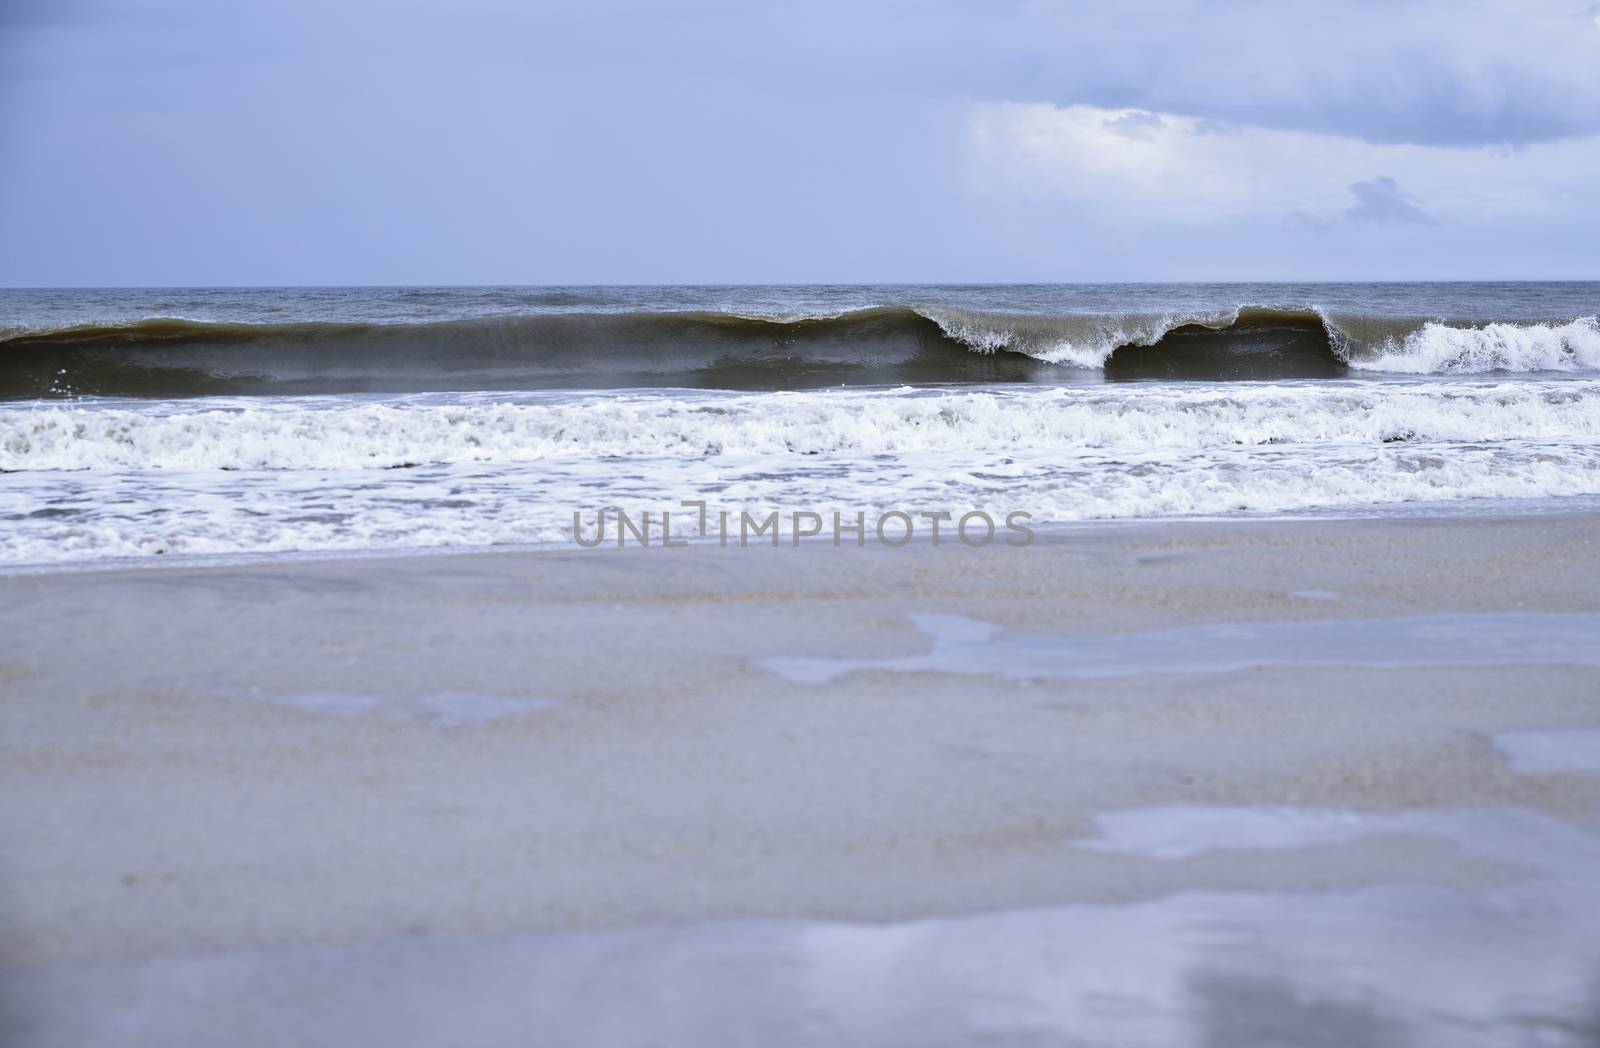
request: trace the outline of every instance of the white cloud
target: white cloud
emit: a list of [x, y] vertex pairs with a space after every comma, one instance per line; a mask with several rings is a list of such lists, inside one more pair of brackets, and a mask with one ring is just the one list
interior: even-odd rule
[[[1347, 212], [1351, 192], [1359, 198], [1351, 218], [1416, 218], [1423, 200], [1431, 217], [1456, 222], [1590, 215], [1595, 211], [1587, 187], [1600, 183], [1600, 136], [1512, 149], [1378, 144], [1338, 135], [1239, 126], [1222, 135], [1206, 120], [1169, 113], [1040, 104], [976, 103], [967, 108], [971, 144], [968, 175], [974, 191], [1095, 203], [1141, 216], [1188, 222], [1222, 222], [1303, 214], [1330, 217]], [[1131, 122], [1139, 134], [1124, 133]]]
[[[1172, 113], [1110, 108], [974, 102], [966, 107], [965, 211], [1000, 244], [1018, 269], [1048, 279], [1434, 279], [1578, 277], [1592, 273], [1600, 218], [1590, 186], [1600, 183], [1600, 135], [1520, 148], [1374, 144], [1353, 137], [1232, 125]], [[1137, 117], [1138, 137], [1118, 133], [1129, 116]]]

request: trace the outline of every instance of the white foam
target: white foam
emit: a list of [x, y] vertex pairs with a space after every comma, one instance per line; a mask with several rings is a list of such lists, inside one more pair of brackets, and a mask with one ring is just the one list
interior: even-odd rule
[[[1495, 322], [1472, 326], [1432, 321], [1400, 334], [1364, 339], [1351, 333], [1366, 325], [1360, 319], [1336, 321], [1321, 307], [1306, 311], [1320, 317], [1337, 354], [1356, 370], [1411, 374], [1460, 375], [1501, 371], [1522, 373], [1600, 371], [1600, 318], [1585, 315], [1565, 322], [1525, 323]], [[1178, 327], [1191, 324], [1222, 331], [1239, 321], [1245, 309], [1163, 314], [1070, 316], [1000, 315], [948, 308], [923, 311], [946, 335], [983, 354], [1004, 350], [1025, 354], [1050, 363], [1086, 369], [1102, 368], [1118, 348], [1152, 346]], [[1380, 323], [1409, 327], [1399, 319]]]
[[[658, 535], [664, 512], [671, 511], [674, 535], [694, 539], [697, 519], [679, 500], [698, 497], [738, 515], [805, 510], [853, 518], [892, 509], [914, 515], [918, 535], [928, 537], [926, 513], [983, 510], [1000, 522], [1013, 510], [1032, 514], [1032, 524], [1104, 519], [1275, 512], [1473, 499], [1536, 499], [1600, 494], [1600, 447], [1529, 442], [1501, 447], [1298, 450], [1203, 449], [1193, 453], [929, 454], [801, 460], [793, 465], [758, 456], [699, 459], [614, 460], [453, 466], [375, 474], [371, 471], [174, 471], [13, 473], [0, 488], [0, 563], [25, 564], [166, 554], [195, 555], [572, 543], [574, 512], [581, 512], [585, 536], [602, 506], [625, 509], [636, 522], [650, 512]], [[605, 536], [613, 546], [617, 535], [614, 512]]]
[[1600, 370], [1600, 319], [1590, 315], [1562, 324], [1530, 324], [1492, 323], [1477, 327], [1461, 327], [1432, 322], [1399, 340], [1389, 340], [1371, 350], [1350, 354], [1350, 367], [1365, 370], [1417, 374], [1469, 374], [1496, 371], [1523, 372], [1563, 372]]
[[1180, 324], [1197, 323], [1222, 329], [1238, 318], [1238, 310], [1156, 315], [1100, 315], [1084, 316], [996, 315], [973, 311], [944, 308], [923, 310], [923, 314], [936, 323], [947, 336], [982, 354], [1003, 351], [1020, 352], [1051, 364], [1090, 369], [1101, 368], [1116, 349], [1126, 346], [1150, 346]]
[[521, 462], [588, 457], [887, 454], [953, 451], [1077, 452], [1087, 448], [1138, 450], [1269, 445], [1600, 438], [1600, 381], [1571, 380], [1563, 383], [1436, 382], [1385, 384], [1054, 388], [980, 391], [860, 390], [745, 395], [637, 394], [438, 404], [403, 400], [353, 405], [333, 398], [171, 403], [136, 407], [101, 405], [0, 408], [0, 470], [142, 469], [381, 469], [412, 464]]
[[1514, 383], [1461, 379], [1323, 384], [1190, 384], [970, 390], [862, 389], [750, 395], [687, 392], [374, 398], [201, 399], [130, 406], [125, 402], [0, 406], [0, 469], [14, 470], [0, 487], [0, 562], [19, 564], [171, 553], [204, 555], [571, 542], [573, 512], [620, 506], [635, 516], [677, 508], [676, 533], [693, 535], [681, 499], [703, 499], [734, 511], [904, 512], [1026, 511], [1036, 522], [1301, 510], [1469, 499], [1527, 499], [1600, 495], [1600, 380], [1574, 379]]
[[[1589, 315], [1561, 323], [1486, 323], [1475, 327], [1428, 321], [1403, 334], [1368, 342], [1351, 334], [1345, 327], [1360, 327], [1360, 322], [1337, 324], [1323, 309], [1315, 308], [1337, 352], [1356, 370], [1412, 374], [1455, 375], [1502, 371], [1522, 373], [1600, 371], [1600, 319]], [[962, 310], [926, 310], [946, 335], [979, 352], [1017, 351], [1050, 363], [1089, 369], [1102, 368], [1118, 348], [1154, 345], [1175, 328], [1191, 324], [1222, 330], [1239, 321], [1242, 310], [1139, 316], [997, 316]]]

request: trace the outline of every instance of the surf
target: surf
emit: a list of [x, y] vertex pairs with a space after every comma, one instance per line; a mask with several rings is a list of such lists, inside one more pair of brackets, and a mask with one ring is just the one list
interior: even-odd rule
[[1213, 384], [793, 391], [781, 393], [644, 393], [486, 395], [463, 402], [451, 394], [368, 398], [203, 399], [12, 406], [0, 412], [0, 468], [12, 472], [51, 470], [381, 470], [428, 465], [770, 457], [774, 463], [966, 452], [1059, 462], [1088, 451], [1132, 459], [1155, 451], [1203, 448], [1264, 448], [1284, 455], [1309, 446], [1389, 447], [1517, 441], [1600, 441], [1600, 380], [1573, 379], [1552, 383], [1438, 379], [1329, 387], [1324, 384]]
[[714, 311], [663, 311], [539, 313], [408, 322], [340, 322], [244, 323], [167, 317], [9, 332], [0, 338], [0, 399], [437, 392], [672, 387], [753, 391], [872, 385], [964, 383], [1052, 383], [1085, 379], [1261, 380], [1344, 377], [1353, 371], [1416, 374], [1536, 373], [1600, 370], [1600, 322], [1590, 315], [1559, 322], [1455, 324], [1431, 319], [1333, 313], [1314, 307], [1242, 306], [1224, 312], [1009, 314], [936, 306], [883, 306], [831, 314], [778, 317]]

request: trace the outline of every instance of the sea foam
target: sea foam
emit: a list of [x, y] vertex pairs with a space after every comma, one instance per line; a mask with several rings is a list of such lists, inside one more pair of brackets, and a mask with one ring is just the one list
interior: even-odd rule
[[[750, 395], [679, 391], [507, 396], [465, 395], [375, 398], [242, 398], [0, 407], [0, 562], [23, 563], [150, 555], [416, 548], [572, 541], [573, 512], [610, 507], [659, 514], [695, 498], [738, 512], [863, 511], [1031, 513], [1034, 522], [1378, 506], [1404, 502], [1600, 495], [1600, 379], [1572, 378], [1515, 382], [1456, 379], [1357, 381], [1330, 384], [1136, 384], [1041, 388], [835, 390]], [[692, 538], [693, 514], [674, 515], [675, 533]]]
[[965, 391], [857, 390], [740, 395], [656, 394], [507, 399], [479, 398], [453, 403], [418, 397], [359, 403], [322, 398], [264, 401], [180, 401], [130, 407], [102, 404], [0, 409], [0, 470], [382, 469], [422, 464], [535, 462], [555, 458], [870, 455], [933, 452], [1044, 454], [1098, 448], [1139, 450], [1276, 445], [1379, 444], [1600, 438], [1600, 381], [1574, 380], [1556, 383], [1427, 382], [1339, 386], [1146, 386]]
[[1396, 373], [1452, 375], [1492, 372], [1567, 372], [1600, 370], [1600, 320], [1591, 315], [1563, 324], [1532, 324], [1492, 323], [1477, 327], [1460, 327], [1431, 322], [1403, 338], [1387, 340], [1369, 354], [1351, 354], [1348, 364], [1355, 369]]

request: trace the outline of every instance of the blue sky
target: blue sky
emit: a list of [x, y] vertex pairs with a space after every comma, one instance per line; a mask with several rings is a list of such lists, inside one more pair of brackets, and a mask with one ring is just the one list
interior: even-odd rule
[[1600, 5], [1589, 0], [1269, 2], [815, 2], [804, 4], [393, 0], [389, 3], [5, 0], [0, 11], [0, 284], [514, 283], [1472, 278], [1600, 278]]

